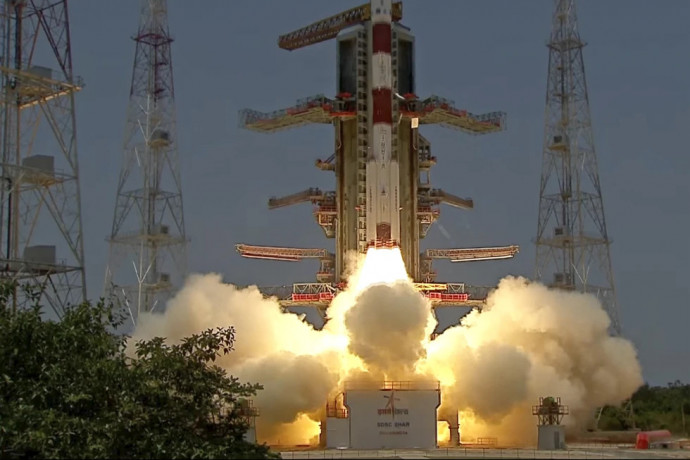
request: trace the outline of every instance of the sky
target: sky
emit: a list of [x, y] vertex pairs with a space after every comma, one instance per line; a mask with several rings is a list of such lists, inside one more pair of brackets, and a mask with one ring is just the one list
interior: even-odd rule
[[[268, 211], [266, 199], [314, 187], [332, 191], [336, 178], [313, 167], [314, 159], [329, 157], [333, 150], [333, 128], [327, 125], [309, 126], [272, 134], [256, 133], [238, 128], [238, 111], [244, 107], [267, 111], [291, 106], [300, 98], [321, 93], [331, 97], [335, 94], [335, 41], [330, 41], [291, 52], [277, 48], [277, 36], [362, 3], [358, 1], [293, 0], [289, 1], [248, 0], [188, 2], [169, 1], [177, 117], [177, 133], [183, 189], [190, 272], [222, 274], [226, 281], [238, 284], [275, 285], [314, 281], [318, 262], [307, 261], [296, 264], [243, 259], [234, 251], [234, 243], [304, 247], [334, 247], [314, 221], [310, 204]], [[587, 42], [584, 57], [596, 149], [623, 332], [637, 346], [646, 381], [657, 386], [679, 379], [690, 383], [690, 288], [690, 179], [688, 136], [690, 118], [690, 3], [684, 0], [577, 2], [580, 36]], [[456, 106], [478, 113], [500, 110], [508, 113], [506, 132], [479, 137], [436, 126], [421, 128], [439, 162], [430, 175], [434, 186], [475, 201], [475, 210], [465, 211], [446, 207], [422, 244], [423, 248], [518, 244], [521, 252], [512, 260], [471, 264], [434, 263], [440, 280], [492, 286], [506, 274], [533, 276], [548, 55], [546, 45], [550, 32], [553, 1], [466, 0], [405, 0], [403, 23], [415, 33], [417, 94], [422, 98], [434, 94], [456, 101]], [[117, 179], [122, 163], [122, 145], [139, 10], [139, 0], [75, 0], [69, 3], [74, 73], [83, 77], [86, 85], [76, 97], [77, 134], [80, 166], [88, 297], [94, 299], [102, 296]]]

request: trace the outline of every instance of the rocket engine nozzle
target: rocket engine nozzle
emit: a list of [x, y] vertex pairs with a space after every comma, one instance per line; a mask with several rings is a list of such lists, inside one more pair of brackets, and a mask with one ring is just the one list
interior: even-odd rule
[[376, 226], [376, 238], [368, 243], [367, 248], [391, 248], [400, 247], [399, 242], [395, 240], [392, 236], [391, 231], [391, 225], [387, 223], [378, 223]]
[[367, 249], [371, 248], [378, 249], [387, 249], [400, 248], [399, 242], [391, 239], [386, 240], [380, 239], [375, 240], [371, 241], [367, 244]]
[[378, 223], [376, 226], [376, 239], [385, 241], [392, 240], [391, 233], [391, 225], [387, 223]]

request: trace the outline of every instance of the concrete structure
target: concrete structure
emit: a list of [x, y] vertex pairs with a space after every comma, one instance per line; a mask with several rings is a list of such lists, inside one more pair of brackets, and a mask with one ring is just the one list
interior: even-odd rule
[[337, 93], [334, 99], [319, 95], [301, 100], [293, 107], [268, 113], [245, 109], [240, 113], [241, 127], [267, 133], [311, 123], [332, 124], [335, 132], [334, 152], [328, 159], [315, 161], [318, 168], [335, 174], [336, 190], [327, 192], [314, 187], [288, 196], [268, 200], [272, 209], [309, 201], [315, 205], [314, 216], [326, 237], [335, 239], [335, 251], [239, 244], [236, 248], [243, 257], [290, 261], [319, 258], [321, 266], [315, 283], [300, 283], [282, 288], [264, 289], [265, 294], [278, 296], [284, 306], [315, 306], [325, 310], [336, 292], [343, 287], [346, 254], [353, 252], [364, 253], [377, 238], [399, 246], [408, 272], [419, 288], [437, 306], [481, 306], [489, 288], [473, 288], [460, 283], [438, 283], [431, 265], [432, 259], [449, 259], [454, 262], [512, 258], [518, 251], [517, 246], [429, 250], [421, 252], [420, 241], [440, 214], [439, 207], [441, 202], [461, 209], [473, 209], [473, 201], [433, 188], [430, 179], [430, 170], [436, 163], [428, 140], [419, 133], [419, 126], [427, 124], [440, 124], [475, 135], [499, 132], [504, 129], [505, 113], [498, 112], [476, 115], [455, 107], [452, 101], [435, 96], [421, 99], [415, 94], [415, 38], [410, 29], [400, 24], [403, 3], [386, 0], [372, 0], [371, 4], [362, 5], [279, 37], [279, 47], [292, 50], [335, 38], [337, 54]]
[[565, 449], [565, 435], [564, 428], [561, 424], [563, 417], [569, 413], [568, 407], [560, 404], [560, 398], [549, 397], [539, 398], [539, 405], [532, 408], [532, 413], [538, 417], [538, 450], [558, 450]]
[[437, 409], [440, 405], [440, 387], [438, 382], [422, 382], [390, 381], [377, 385], [372, 383], [346, 382], [341, 401], [336, 400], [334, 405], [327, 405], [327, 417], [322, 426], [321, 442], [328, 448], [379, 449], [397, 449], [404, 448], [429, 449], [437, 447]]
[[341, 449], [350, 447], [350, 420], [347, 418], [327, 417], [325, 421], [325, 426], [322, 422], [323, 445], [329, 449]]
[[448, 446], [460, 446], [460, 433], [459, 414], [457, 410], [450, 413], [441, 414], [440, 420], [444, 421], [448, 424], [449, 434]]
[[565, 443], [565, 428], [561, 425], [538, 425], [538, 450], [562, 450], [566, 448]]

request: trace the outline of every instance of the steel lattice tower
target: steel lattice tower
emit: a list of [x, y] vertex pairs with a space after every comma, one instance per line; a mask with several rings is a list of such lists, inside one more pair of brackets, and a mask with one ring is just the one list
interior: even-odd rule
[[[31, 286], [40, 293], [42, 302], [52, 307], [59, 317], [67, 305], [81, 302], [85, 297], [84, 259], [74, 103], [74, 94], [83, 86], [81, 80], [73, 75], [67, 0], [4, 0], [1, 4], [1, 41], [2, 105], [0, 109], [1, 150], [0, 221], [0, 277], [18, 283], [14, 286]], [[27, 299], [23, 289], [14, 288], [13, 307], [22, 306]]]
[[167, 27], [167, 0], [142, 0], [138, 32], [134, 38], [136, 46], [125, 135], [123, 164], [118, 184], [115, 209], [110, 240], [110, 259], [106, 274], [106, 288], [111, 299], [129, 310], [132, 320], [140, 312], [153, 310], [160, 303], [164, 303], [183, 280], [186, 272], [186, 238], [183, 214], [183, 200], [177, 153], [173, 74], [171, 55], [171, 38]]
[[606, 228], [602, 195], [593, 138], [582, 49], [585, 45], [578, 34], [574, 0], [558, 0], [553, 18], [551, 37], [548, 44], [549, 58], [543, 156], [536, 249], [536, 277], [550, 286], [596, 294], [611, 319], [613, 333], [619, 333], [620, 329], [610, 255], [610, 242]]

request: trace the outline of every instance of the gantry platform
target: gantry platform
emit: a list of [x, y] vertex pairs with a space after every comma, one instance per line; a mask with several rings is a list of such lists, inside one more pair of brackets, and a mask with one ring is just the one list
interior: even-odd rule
[[[323, 317], [326, 317], [326, 310], [336, 295], [346, 287], [344, 284], [326, 283], [296, 283], [292, 285], [272, 286], [262, 286], [258, 288], [265, 297], [274, 297], [284, 309], [290, 307], [315, 307]], [[430, 300], [433, 308], [455, 307], [482, 308], [489, 293], [495, 287], [487, 286], [470, 286], [463, 283], [414, 283], [415, 287], [422, 295]]]
[[[261, 112], [249, 109], [240, 110], [240, 127], [254, 131], [268, 133], [310, 124], [332, 124], [335, 118], [344, 120], [356, 118], [356, 101], [350, 94], [343, 94], [333, 100], [320, 93], [314, 96], [298, 100], [294, 106], [270, 112]], [[417, 119], [419, 124], [440, 124], [447, 127], [458, 129], [469, 134], [485, 134], [503, 131], [506, 117], [504, 112], [493, 112], [477, 115], [456, 107], [452, 100], [433, 95], [423, 100], [418, 99], [415, 94], [406, 94], [399, 103], [400, 116], [409, 119]]]

